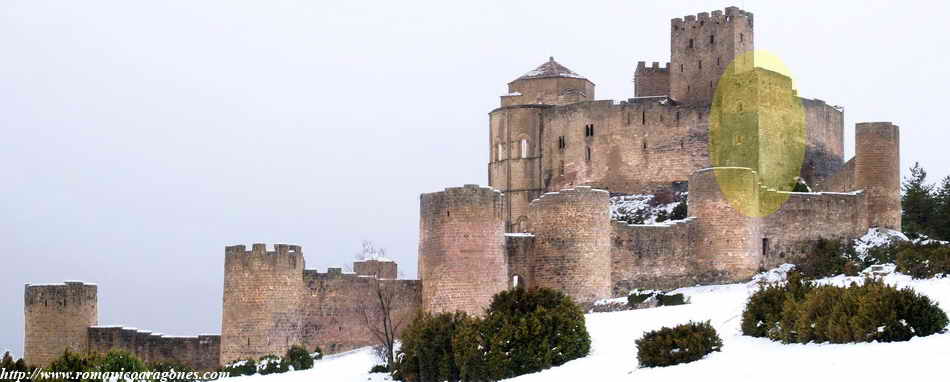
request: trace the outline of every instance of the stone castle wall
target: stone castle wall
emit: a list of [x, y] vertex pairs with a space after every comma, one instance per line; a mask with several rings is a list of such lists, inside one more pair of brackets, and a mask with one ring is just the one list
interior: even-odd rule
[[531, 287], [540, 287], [560, 290], [578, 302], [591, 302], [610, 294], [610, 233], [608, 200], [609, 194], [605, 191], [581, 186], [547, 194], [531, 202], [529, 214], [530, 227], [534, 237], [534, 252], [530, 263]]
[[458, 310], [478, 315], [490, 304], [492, 296], [508, 287], [508, 266], [505, 245], [504, 195], [496, 189], [467, 185], [463, 187], [448, 188], [443, 191], [421, 195], [421, 206], [418, 272], [422, 281], [422, 305], [424, 310], [434, 312], [453, 312]]
[[69, 349], [74, 352], [84, 352], [88, 347], [87, 327], [97, 325], [98, 321], [97, 298], [97, 285], [79, 282], [67, 282], [63, 284], [37, 285], [27, 284], [25, 288], [25, 335], [24, 360], [30, 365], [44, 367], [62, 355], [65, 350]]
[[611, 270], [612, 296], [624, 296], [634, 289], [669, 289], [698, 284], [695, 274], [697, 267], [694, 256], [696, 222], [694, 218], [667, 224], [645, 225], [631, 225], [624, 222], [611, 221]]
[[706, 105], [710, 104], [720, 78], [728, 65], [743, 53], [753, 50], [753, 14], [734, 7], [727, 7], [724, 12], [714, 10], [711, 15], [705, 12], [671, 20], [671, 41], [670, 94], [673, 99], [688, 104]]
[[372, 318], [375, 326], [378, 321], [378, 292], [383, 294], [387, 300], [394, 303], [393, 321], [401, 324], [400, 329], [405, 327], [421, 307], [421, 282], [417, 280], [376, 279], [368, 276], [351, 273], [344, 273], [340, 268], [330, 268], [325, 274], [314, 270], [305, 270], [303, 276], [305, 288], [302, 304], [302, 315], [301, 332], [302, 344], [311, 351], [318, 345], [325, 353], [336, 353], [374, 344], [375, 340], [365, 319]]
[[220, 364], [221, 337], [217, 335], [204, 335], [189, 337], [173, 337], [130, 328], [94, 326], [87, 328], [88, 334], [89, 351], [104, 354], [114, 349], [126, 350], [147, 363], [158, 362], [172, 362], [179, 363], [197, 370], [216, 370]]
[[647, 67], [645, 62], [639, 61], [635, 70], [634, 83], [634, 93], [636, 97], [665, 96], [670, 96], [670, 78], [669, 71], [670, 63], [667, 62], [665, 66], [661, 68], [658, 62], [653, 62], [652, 67]]
[[232, 361], [251, 358], [256, 359], [261, 356], [271, 354], [282, 355], [290, 346], [301, 343], [301, 332], [304, 258], [300, 246], [277, 244], [273, 251], [267, 251], [265, 244], [254, 244], [249, 252], [243, 245], [226, 247], [225, 262], [221, 346], [221, 361], [227, 363]]
[[856, 139], [854, 176], [857, 188], [865, 191], [867, 200], [868, 218], [868, 225], [872, 227], [878, 227], [901, 230], [901, 201], [900, 197], [901, 183], [900, 174], [899, 127], [888, 122], [874, 122], [872, 123], [857, 123], [855, 129]]

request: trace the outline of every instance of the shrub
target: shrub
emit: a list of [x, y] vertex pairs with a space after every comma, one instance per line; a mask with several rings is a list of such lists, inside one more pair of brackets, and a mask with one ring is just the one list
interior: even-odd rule
[[229, 376], [248, 376], [256, 374], [258, 370], [257, 363], [255, 360], [247, 359], [249, 360], [245, 360], [237, 361], [230, 363], [224, 367], [221, 371], [228, 373]]
[[[147, 365], [147, 369], [151, 371], [161, 373], [168, 372], [187, 373], [196, 371], [196, 370], [181, 363], [176, 361], [159, 361], [150, 363]], [[186, 379], [169, 379], [165, 382], [186, 382], [192, 380]]]
[[401, 347], [397, 356], [396, 369], [405, 381], [459, 381], [459, 369], [454, 360], [453, 337], [456, 333], [456, 327], [468, 318], [464, 312], [457, 313], [443, 313], [435, 315], [428, 313], [421, 313], [406, 327], [401, 337]]
[[800, 258], [795, 261], [796, 268], [805, 276], [812, 279], [817, 278], [827, 277], [839, 274], [856, 275], [862, 269], [862, 265], [857, 261], [851, 245], [848, 242], [819, 238], [808, 254]]
[[660, 294], [656, 295], [657, 300], [658, 302], [657, 306], [665, 306], [682, 305], [688, 303], [688, 299], [685, 298], [683, 294], [679, 293], [680, 294]]
[[0, 369], [5, 370], [13, 370], [15, 366], [15, 362], [12, 357], [9, 351], [6, 351], [2, 357], [2, 361], [0, 361]]
[[596, 304], [593, 304], [587, 311], [591, 313], [614, 312], [630, 310], [632, 306], [627, 302], [615, 302], [610, 302]]
[[885, 342], [909, 340], [913, 336], [925, 336], [943, 331], [949, 320], [936, 303], [908, 288], [899, 290], [878, 280], [866, 279], [862, 285], [854, 283], [847, 287], [825, 286], [814, 286], [794, 276], [785, 286], [766, 286], [751, 296], [744, 312], [741, 325], [743, 334], [758, 337], [767, 337], [787, 343], [829, 342], [840, 343], [880, 341]]
[[646, 333], [642, 338], [636, 341], [637, 349], [637, 356], [641, 367], [650, 367], [667, 366], [695, 361], [714, 351], [720, 351], [723, 343], [715, 330], [707, 320], [701, 323], [692, 322], [670, 328], [664, 327], [658, 330]]
[[688, 208], [687, 203], [684, 201], [679, 203], [672, 209], [670, 217], [671, 220], [680, 220], [688, 218]]
[[257, 366], [257, 370], [260, 375], [278, 374], [289, 371], [289, 363], [277, 356], [273, 355], [268, 355], [260, 358]]
[[101, 357], [96, 353], [87, 354], [75, 353], [66, 348], [62, 356], [53, 361], [47, 369], [52, 372], [77, 372], [96, 371], [101, 363]]
[[323, 353], [322, 349], [318, 346], [315, 346], [314, 350], [312, 354], [312, 359], [315, 360], [319, 360], [323, 358]]
[[495, 295], [482, 324], [482, 333], [487, 342], [485, 346], [485, 355], [490, 378], [504, 379], [535, 372], [587, 355], [590, 349], [590, 337], [587, 331], [582, 310], [567, 296], [560, 292], [550, 289], [542, 288], [534, 290], [516, 289], [505, 291]]
[[377, 364], [379, 365], [375, 365], [368, 371], [372, 374], [373, 373], [389, 373], [389, 370], [387, 366], [382, 364]]
[[909, 275], [915, 278], [929, 278], [941, 274], [945, 275], [950, 274], [950, 247], [933, 244], [929, 245], [906, 245], [898, 247], [898, 251], [896, 255], [896, 263], [898, 271]]
[[638, 291], [633, 291], [628, 297], [628, 303], [631, 307], [635, 307], [640, 304], [644, 302], [650, 298], [655, 296], [658, 293], [651, 291], [642, 292]]
[[284, 359], [290, 367], [293, 367], [293, 370], [304, 370], [312, 368], [314, 360], [311, 358], [311, 354], [302, 346], [298, 345], [293, 345], [287, 352]]
[[137, 372], [146, 371], [147, 369], [144, 362], [129, 352], [127, 351], [114, 349], [109, 351], [102, 359], [98, 367], [98, 371], [109, 372]]

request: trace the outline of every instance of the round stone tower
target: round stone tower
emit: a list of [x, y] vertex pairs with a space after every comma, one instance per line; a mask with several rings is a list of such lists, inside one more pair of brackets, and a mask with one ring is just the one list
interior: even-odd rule
[[224, 278], [221, 347], [221, 363], [244, 359], [256, 359], [265, 355], [282, 355], [293, 345], [301, 343], [301, 306], [304, 286], [303, 281], [304, 258], [300, 246], [277, 244], [274, 251], [266, 251], [266, 244], [253, 244], [251, 251], [246, 251], [244, 245], [226, 247], [226, 256]]
[[688, 204], [691, 215], [698, 219], [693, 245], [700, 275], [697, 282], [703, 283], [731, 281], [747, 279], [757, 272], [762, 262], [762, 251], [760, 219], [757, 215], [760, 194], [757, 174], [749, 168], [729, 167], [719, 167], [699, 170], [693, 173], [689, 180]]
[[97, 285], [78, 282], [66, 282], [62, 284], [51, 284], [37, 285], [25, 284], [25, 330], [24, 359], [28, 365], [46, 367], [67, 349], [76, 352], [85, 352], [88, 348], [88, 327], [98, 325], [97, 302]]
[[597, 299], [611, 297], [610, 274], [611, 265], [610, 250], [610, 238], [609, 195], [607, 191], [578, 186], [555, 193], [548, 193], [530, 203], [529, 212], [531, 231], [535, 236], [535, 252], [530, 264], [533, 277], [530, 287], [545, 287], [562, 291], [577, 302], [591, 302]]
[[448, 188], [441, 192], [422, 194], [421, 200], [419, 256], [418, 270], [422, 284], [422, 305], [424, 310], [430, 312], [446, 312], [462, 311], [479, 316], [489, 305], [493, 296], [507, 288], [508, 265], [505, 244], [504, 197], [498, 190], [474, 185], [466, 185], [458, 188]]
[[899, 127], [889, 122], [856, 123], [855, 181], [857, 189], [863, 189], [866, 195], [868, 210], [868, 227], [881, 227], [897, 230], [901, 230], [901, 198], [900, 194], [901, 186], [900, 172]]

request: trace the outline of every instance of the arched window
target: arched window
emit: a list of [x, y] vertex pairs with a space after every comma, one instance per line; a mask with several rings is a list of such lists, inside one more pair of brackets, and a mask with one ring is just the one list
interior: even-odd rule
[[523, 286], [523, 282], [521, 276], [515, 274], [512, 278], [512, 288], [522, 288]]
[[521, 142], [521, 158], [527, 158], [528, 156], [528, 140], [526, 139], [522, 139]]

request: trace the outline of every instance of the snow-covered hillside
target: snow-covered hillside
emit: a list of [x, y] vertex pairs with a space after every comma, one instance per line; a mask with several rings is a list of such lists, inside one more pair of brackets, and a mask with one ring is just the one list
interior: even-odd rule
[[[950, 333], [930, 336], [900, 343], [832, 344], [782, 344], [765, 339], [742, 336], [740, 330], [741, 314], [748, 296], [758, 287], [755, 281], [747, 283], [683, 288], [674, 293], [683, 293], [691, 298], [691, 304], [609, 313], [591, 313], [586, 316], [587, 326], [592, 338], [592, 350], [590, 355], [559, 367], [515, 378], [510, 381], [561, 381], [568, 382], [588, 380], [607, 381], [679, 381], [693, 380], [716, 381], [813, 381], [854, 380], [867, 381], [920, 380], [939, 380], [947, 376], [947, 362], [950, 358]], [[696, 362], [664, 368], [637, 368], [635, 342], [645, 331], [690, 322], [710, 320], [723, 339], [723, 350]], [[368, 370], [377, 362], [371, 350], [361, 349], [348, 353], [329, 357], [316, 362], [313, 369], [276, 375], [232, 378], [229, 382], [389, 381], [385, 374], [369, 374]], [[900, 274], [885, 275], [885, 282], [900, 287], [909, 286], [937, 301], [945, 311], [950, 307], [950, 278], [915, 280]], [[837, 276], [820, 282], [841, 285], [862, 281], [860, 277]], [[758, 277], [774, 280], [783, 278], [784, 269], [777, 269]]]

